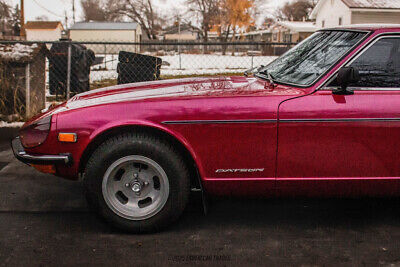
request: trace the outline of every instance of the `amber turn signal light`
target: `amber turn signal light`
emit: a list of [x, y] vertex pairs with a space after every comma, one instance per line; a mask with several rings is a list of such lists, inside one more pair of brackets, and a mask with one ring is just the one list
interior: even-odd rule
[[32, 168], [33, 167], [40, 172], [44, 173], [55, 174], [56, 172], [55, 166], [53, 165], [41, 165], [31, 164]]
[[59, 141], [62, 142], [74, 143], [77, 142], [77, 135], [74, 133], [59, 133], [58, 138]]

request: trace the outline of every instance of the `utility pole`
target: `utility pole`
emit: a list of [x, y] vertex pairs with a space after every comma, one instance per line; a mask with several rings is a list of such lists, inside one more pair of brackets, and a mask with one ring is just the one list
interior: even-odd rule
[[75, 22], [75, 0], [72, 0], [72, 4], [73, 18], [73, 22], [75, 25], [76, 20]]
[[182, 69], [181, 56], [180, 40], [181, 38], [181, 22], [180, 13], [177, 18], [178, 20], [178, 46], [179, 62], [179, 69]]
[[65, 27], [68, 28], [68, 17], [66, 9], [64, 12], [65, 12], [65, 18], [64, 16], [65, 22]]
[[21, 11], [20, 12], [20, 21], [21, 25], [20, 32], [20, 36], [24, 37], [25, 35], [25, 22], [24, 5], [24, 0], [20, 0]]

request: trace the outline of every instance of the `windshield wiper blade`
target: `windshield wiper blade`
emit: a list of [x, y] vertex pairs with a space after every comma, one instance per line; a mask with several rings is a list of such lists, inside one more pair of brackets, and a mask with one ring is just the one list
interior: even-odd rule
[[249, 76], [253, 74], [254, 74], [258, 73], [260, 69], [264, 68], [264, 65], [261, 65], [247, 70], [244, 72], [244, 76], [248, 77]]
[[277, 86], [276, 85], [273, 77], [267, 69], [261, 72], [258, 73], [264, 76], [262, 77], [264, 77], [269, 81], [272, 86], [273, 87]]
[[273, 77], [267, 69], [266, 72], [266, 73], [269, 80], [272, 86], [275, 87], [275, 82], [273, 78]]

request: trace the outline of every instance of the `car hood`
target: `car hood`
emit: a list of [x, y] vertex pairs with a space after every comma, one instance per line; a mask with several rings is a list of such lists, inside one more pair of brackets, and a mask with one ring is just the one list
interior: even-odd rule
[[249, 77], [220, 77], [216, 78], [193, 78], [174, 80], [155, 81], [121, 85], [94, 90], [77, 95], [72, 98], [64, 105], [62, 109], [73, 109], [98, 105], [132, 101], [151, 101], [181, 98], [188, 99], [198, 97], [226, 97], [264, 95], [299, 95], [304, 94], [304, 90], [286, 86], [277, 86], [271, 89], [268, 82], [257, 78]]

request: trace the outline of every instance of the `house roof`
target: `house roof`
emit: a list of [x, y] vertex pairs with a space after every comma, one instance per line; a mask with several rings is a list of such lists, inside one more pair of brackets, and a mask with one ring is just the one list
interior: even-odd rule
[[260, 35], [267, 33], [271, 33], [271, 29], [265, 29], [263, 30], [257, 30], [248, 32], [241, 34], [244, 36]]
[[276, 23], [292, 31], [297, 32], [313, 32], [317, 30], [317, 28], [313, 22], [293, 21], [280, 21]]
[[24, 28], [27, 29], [55, 29], [60, 26], [63, 28], [62, 23], [59, 21], [29, 21], [25, 24]]
[[389, 29], [397, 30], [400, 29], [400, 24], [384, 24], [378, 23], [380, 24], [355, 24], [343, 26], [339, 26], [331, 28], [323, 29], [326, 30], [344, 29], [361, 30], [365, 30], [370, 31], [370, 30]]
[[[398, 0], [339, 0], [341, 1], [347, 6], [352, 9], [360, 8], [367, 9], [399, 9], [400, 12], [400, 1]], [[320, 9], [327, 0], [319, 0], [319, 1], [315, 7], [310, 15], [310, 19], [315, 19]]]
[[348, 7], [353, 8], [363, 8], [382, 9], [400, 9], [400, 1], [398, 0], [342, 0]]
[[[189, 24], [181, 24], [180, 29], [181, 32], [185, 31], [198, 32], [198, 30], [197, 30]], [[164, 31], [164, 35], [167, 34], [178, 34], [179, 32], [179, 27], [177, 26], [174, 26], [167, 28], [165, 32]]]
[[71, 30], [136, 30], [138, 26], [138, 24], [134, 22], [78, 22], [73, 25], [70, 29]]

